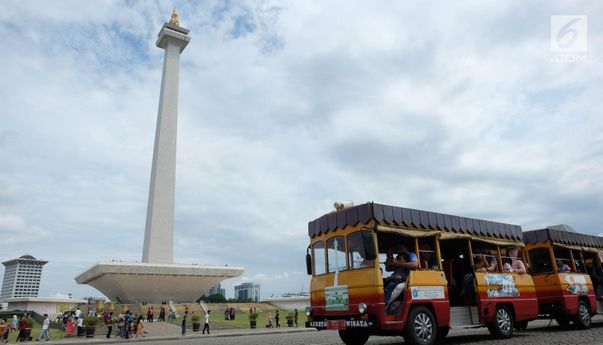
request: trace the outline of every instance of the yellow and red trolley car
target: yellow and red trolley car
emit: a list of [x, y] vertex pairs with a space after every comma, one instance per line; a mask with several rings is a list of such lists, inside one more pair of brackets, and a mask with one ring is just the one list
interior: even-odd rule
[[603, 271], [601, 267], [603, 252], [603, 238], [596, 236], [578, 233], [567, 225], [559, 225], [542, 229], [524, 232], [524, 241], [528, 252], [531, 269], [539, 304], [539, 314], [543, 317], [553, 318], [562, 326], [567, 326], [571, 320], [577, 328], [586, 329], [591, 327], [591, 316], [598, 312], [603, 313], [603, 305], [601, 299], [603, 292]]
[[[371, 335], [403, 335], [407, 343], [429, 345], [446, 336], [450, 327], [468, 327], [487, 326], [492, 334], [501, 338], [511, 337], [514, 327], [523, 327], [538, 316], [538, 304], [533, 280], [530, 275], [514, 267], [521, 267], [525, 262], [521, 226], [372, 203], [338, 209], [309, 222], [308, 231], [310, 242], [306, 259], [308, 272], [311, 276], [311, 306], [305, 311], [308, 318], [306, 326], [321, 329], [337, 329], [344, 344], [363, 345]], [[392, 280], [388, 275], [388, 254], [398, 247], [406, 249], [398, 254], [407, 262], [416, 260], [416, 267], [409, 271], [404, 282], [395, 287], [402, 293], [386, 302], [384, 289]], [[487, 267], [479, 266], [486, 261]]]

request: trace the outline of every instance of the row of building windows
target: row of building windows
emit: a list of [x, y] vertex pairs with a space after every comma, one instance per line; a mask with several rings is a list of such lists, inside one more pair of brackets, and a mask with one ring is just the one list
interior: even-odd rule
[[38, 294], [43, 266], [47, 262], [35, 260], [30, 260], [26, 258], [24, 259], [26, 260], [18, 259], [12, 262], [5, 268], [5, 272], [1, 294], [2, 298], [19, 297], [34, 297]]

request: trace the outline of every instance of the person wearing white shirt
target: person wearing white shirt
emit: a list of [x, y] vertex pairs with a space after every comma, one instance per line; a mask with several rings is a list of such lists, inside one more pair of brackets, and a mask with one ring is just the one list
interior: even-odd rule
[[202, 332], [204, 335], [206, 330], [207, 330], [207, 334], [210, 334], [209, 326], [210, 310], [206, 310], [208, 311], [205, 314], [205, 324]]
[[46, 338], [46, 341], [50, 340], [49, 331], [50, 322], [49, 318], [47, 314], [43, 314], [44, 318], [42, 326], [42, 329], [39, 336], [37, 340], [41, 340], [41, 338]]

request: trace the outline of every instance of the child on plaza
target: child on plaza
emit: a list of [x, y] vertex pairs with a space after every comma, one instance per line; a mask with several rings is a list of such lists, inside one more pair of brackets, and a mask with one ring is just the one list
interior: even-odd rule
[[182, 335], [183, 337], [186, 333], [186, 318], [184, 318], [183, 317], [181, 326], [182, 330]]

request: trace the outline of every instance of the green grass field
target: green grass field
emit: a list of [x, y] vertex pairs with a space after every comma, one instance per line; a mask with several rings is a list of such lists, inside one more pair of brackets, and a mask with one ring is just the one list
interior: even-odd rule
[[[213, 329], [237, 329], [250, 328], [249, 313], [247, 312], [237, 312], [235, 316], [235, 320], [225, 320], [224, 317], [223, 311], [210, 312], [210, 327]], [[268, 323], [266, 319], [269, 313], [272, 313], [273, 319], [273, 327], [275, 326], [275, 322], [274, 318], [275, 314], [275, 310], [266, 311], [258, 312], [258, 317], [256, 323], [256, 328], [265, 328]], [[284, 310], [279, 310], [280, 318], [280, 323], [281, 327], [287, 327], [286, 318], [288, 311]], [[306, 318], [301, 312], [298, 316], [298, 326], [303, 327], [302, 325]], [[176, 325], [181, 325], [181, 318], [179, 318], [175, 321], [170, 322]], [[202, 314], [200, 323], [204, 324], [204, 314]], [[187, 325], [187, 327], [190, 327], [190, 316]]]

